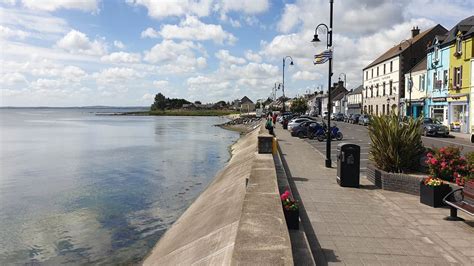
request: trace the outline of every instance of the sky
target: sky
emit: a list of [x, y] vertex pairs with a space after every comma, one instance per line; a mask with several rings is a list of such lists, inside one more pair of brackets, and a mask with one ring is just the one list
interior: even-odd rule
[[[150, 106], [154, 97], [159, 92], [170, 98], [179, 98], [206, 103], [239, 99], [246, 95], [254, 101], [269, 97], [276, 82], [282, 82], [282, 57], [292, 56], [294, 66], [287, 59], [285, 69], [285, 95], [291, 97], [327, 88], [328, 65], [313, 65], [313, 55], [326, 50], [325, 38], [315, 46], [310, 42], [319, 23], [329, 24], [329, 0], [273, 1], [261, 0], [42, 0], [0, 0], [0, 106], [88, 106], [97, 105], [120, 106]], [[417, 26], [423, 31], [439, 23], [449, 29], [461, 20], [474, 14], [474, 1], [470, 0], [334, 0], [333, 52], [334, 56], [333, 81], [346, 76], [347, 89], [355, 88], [362, 83], [362, 68], [374, 60], [384, 51], [410, 37], [412, 27]], [[277, 97], [283, 93], [279, 89]]]

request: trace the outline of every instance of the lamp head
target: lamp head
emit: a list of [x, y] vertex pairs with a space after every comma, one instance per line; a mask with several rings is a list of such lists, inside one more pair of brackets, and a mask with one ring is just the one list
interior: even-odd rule
[[315, 43], [316, 42], [320, 42], [320, 40], [317, 33], [316, 35], [315, 33], [313, 40], [311, 42]]
[[290, 65], [294, 65], [293, 59], [290, 63]]

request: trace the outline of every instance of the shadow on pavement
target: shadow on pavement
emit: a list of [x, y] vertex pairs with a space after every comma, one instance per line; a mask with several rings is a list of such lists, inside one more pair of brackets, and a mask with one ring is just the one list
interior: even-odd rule
[[300, 195], [294, 181], [306, 181], [309, 179], [303, 178], [293, 177], [286, 161], [285, 156], [282, 152], [280, 146], [278, 146], [278, 151], [280, 154], [281, 161], [284, 169], [286, 173], [289, 185], [294, 198], [299, 202], [300, 217], [306, 236], [308, 242], [310, 246], [311, 252], [316, 265], [328, 265], [329, 262], [341, 262], [334, 253], [333, 250], [326, 249], [322, 249], [309, 218]]

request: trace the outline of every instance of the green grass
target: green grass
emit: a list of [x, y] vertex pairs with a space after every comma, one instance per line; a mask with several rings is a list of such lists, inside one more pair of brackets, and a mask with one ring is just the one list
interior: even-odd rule
[[163, 111], [135, 112], [130, 112], [126, 114], [129, 115], [144, 115], [165, 116], [223, 116], [231, 114], [237, 114], [238, 112], [234, 110], [167, 110]]

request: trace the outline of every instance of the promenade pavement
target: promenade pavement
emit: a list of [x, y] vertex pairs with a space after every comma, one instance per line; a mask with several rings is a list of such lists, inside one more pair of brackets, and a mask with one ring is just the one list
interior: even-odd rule
[[343, 188], [336, 183], [336, 162], [333, 162], [333, 168], [325, 168], [324, 164], [325, 158], [308, 143], [303, 140], [290, 136], [289, 132], [277, 126], [276, 133], [283, 163], [294, 195], [301, 203], [301, 219], [316, 265], [415, 265], [419, 264], [442, 265], [474, 265], [474, 218], [458, 211], [460, 217], [464, 218], [465, 222], [454, 222], [443, 220], [449, 213], [448, 208], [433, 208], [419, 203], [419, 197], [401, 193], [377, 189], [365, 178], [361, 178], [361, 188]]

